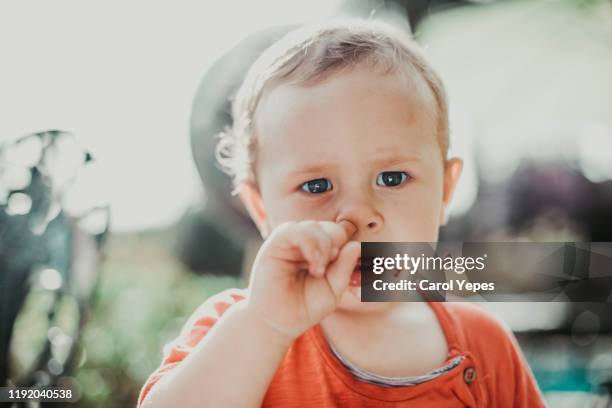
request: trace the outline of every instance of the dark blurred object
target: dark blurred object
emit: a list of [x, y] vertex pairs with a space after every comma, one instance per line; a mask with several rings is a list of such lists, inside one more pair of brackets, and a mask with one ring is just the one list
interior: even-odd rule
[[612, 181], [608, 181], [597, 183], [592, 182], [579, 171], [559, 163], [546, 163], [538, 164], [533, 162], [523, 164], [512, 178], [508, 191], [510, 209], [508, 223], [516, 232], [532, 228], [536, 220], [546, 218], [558, 229], [566, 228], [575, 230], [576, 237], [589, 242], [612, 242]]
[[389, 16], [393, 21], [394, 16], [407, 21], [413, 34], [417, 33], [418, 25], [429, 15], [453, 7], [473, 5], [481, 5], [494, 2], [496, 0], [408, 0], [349, 0], [344, 3], [341, 9], [343, 14], [352, 15], [365, 18], [372, 15], [377, 16]]
[[295, 26], [279, 26], [260, 31], [248, 37], [222, 56], [206, 73], [199, 86], [193, 104], [191, 118], [191, 143], [193, 156], [206, 193], [205, 204], [202, 209], [187, 214], [181, 222], [182, 236], [179, 242], [178, 256], [191, 270], [234, 276], [239, 276], [245, 255], [243, 251], [248, 240], [257, 240], [259, 235], [254, 225], [237, 197], [231, 195], [233, 181], [217, 167], [214, 151], [218, 140], [216, 136], [232, 123], [230, 103], [232, 97], [240, 85], [248, 69], [262, 51]]
[[612, 242], [612, 180], [596, 183], [586, 178], [579, 170], [560, 161], [554, 162], [538, 162], [531, 160], [524, 160], [514, 173], [509, 175], [499, 183], [488, 183], [479, 170], [478, 191], [474, 206], [464, 215], [453, 219], [441, 230], [441, 239], [470, 241], [489, 240], [501, 240], [522, 237], [537, 241], [569, 241]]
[[[478, 183], [479, 187], [475, 204], [465, 215], [451, 220], [448, 225], [441, 229], [441, 240], [454, 241], [509, 241], [517, 239], [532, 241], [570, 242], [574, 241], [589, 242], [612, 242], [612, 180], [596, 183], [589, 180], [576, 168], [560, 161], [556, 162], [538, 162], [526, 160], [516, 170], [500, 183], [489, 183], [481, 177]], [[595, 324], [582, 330], [586, 332], [612, 333], [612, 303], [577, 303], [570, 304], [564, 320], [554, 332], [566, 334], [576, 332], [576, 320], [586, 312], [592, 313]]]
[[95, 170], [92, 154], [80, 148], [73, 134], [57, 130], [50, 130], [25, 136], [0, 146], [0, 385], [37, 386], [64, 384], [71, 381], [68, 376], [76, 364], [78, 340], [85, 322], [98, 278], [98, 263], [109, 224], [109, 209], [104, 203], [96, 202], [97, 180], [92, 180]]
[[177, 249], [179, 259], [192, 270], [216, 275], [235, 276], [240, 276], [244, 259], [244, 245], [238, 241], [236, 237], [228, 236], [227, 230], [215, 222], [215, 213], [210, 205], [203, 208], [190, 211], [183, 216], [179, 223], [178, 228], [182, 232]]

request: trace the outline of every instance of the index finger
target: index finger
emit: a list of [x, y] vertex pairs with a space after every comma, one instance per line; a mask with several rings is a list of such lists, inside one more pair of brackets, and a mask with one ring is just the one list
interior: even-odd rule
[[347, 220], [342, 220], [338, 222], [328, 221], [319, 221], [320, 224], [332, 240], [331, 260], [335, 260], [341, 249], [351, 238], [357, 232], [357, 227], [351, 222]]
[[337, 224], [343, 229], [346, 234], [347, 240], [351, 238], [353, 234], [357, 231], [357, 227], [351, 222], [347, 220], [340, 220]]
[[323, 228], [329, 235], [332, 239], [332, 244], [333, 248], [332, 253], [332, 259], [335, 258], [339, 251], [339, 249], [347, 243], [357, 230], [357, 227], [353, 223], [348, 221], [343, 220], [339, 222], [325, 221], [320, 222], [320, 224]]

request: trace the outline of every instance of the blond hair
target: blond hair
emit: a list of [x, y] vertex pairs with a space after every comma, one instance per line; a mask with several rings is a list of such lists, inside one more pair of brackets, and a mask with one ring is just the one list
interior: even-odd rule
[[[433, 105], [432, 114], [443, 157], [446, 158], [449, 146], [448, 111], [446, 96], [441, 79], [425, 59], [415, 41], [406, 33], [387, 24], [372, 20], [342, 20], [315, 26], [302, 27], [291, 32], [263, 52], [250, 68], [232, 103], [233, 126], [221, 133], [215, 156], [223, 170], [233, 178], [234, 187], [242, 182], [256, 180], [253, 168], [256, 151], [256, 139], [254, 135], [254, 117], [257, 106], [267, 86], [273, 83], [288, 82], [307, 86], [322, 82], [333, 73], [362, 64], [379, 69], [385, 73], [408, 72], [414, 76], [420, 76], [428, 89], [419, 89], [419, 93], [429, 104]], [[418, 87], [419, 81], [414, 83]]]

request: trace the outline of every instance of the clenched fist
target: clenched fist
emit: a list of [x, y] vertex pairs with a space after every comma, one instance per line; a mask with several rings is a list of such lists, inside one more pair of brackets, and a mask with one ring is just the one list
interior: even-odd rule
[[349, 239], [356, 231], [356, 227], [350, 221], [341, 221], [337, 223], [329, 221], [303, 221], [284, 223], [275, 228], [259, 250], [253, 266], [248, 307], [262, 319], [281, 333], [291, 338], [296, 338], [335, 310], [341, 297], [348, 284], [360, 256], [360, 244]]

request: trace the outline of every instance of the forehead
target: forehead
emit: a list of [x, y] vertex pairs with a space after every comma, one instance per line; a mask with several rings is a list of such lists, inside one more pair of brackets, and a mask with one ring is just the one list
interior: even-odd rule
[[383, 74], [366, 67], [358, 67], [337, 72], [319, 83], [312, 85], [281, 83], [275, 84], [264, 92], [256, 110], [254, 119], [258, 167], [270, 160], [311, 160], [313, 155], [320, 159], [326, 156], [333, 158], [341, 148], [357, 156], [385, 152], [400, 151], [417, 154], [422, 150], [437, 144], [435, 132], [435, 110], [433, 106], [431, 92], [421, 77], [396, 74]]

